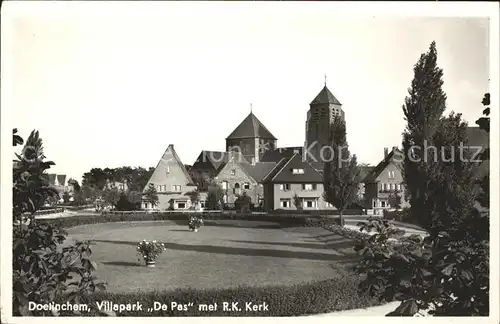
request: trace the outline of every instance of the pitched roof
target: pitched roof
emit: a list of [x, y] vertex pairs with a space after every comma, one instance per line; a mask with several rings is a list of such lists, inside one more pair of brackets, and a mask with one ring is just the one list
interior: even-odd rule
[[396, 151], [402, 153], [400, 150], [396, 149], [389, 152], [389, 154], [366, 175], [363, 181], [364, 182], [372, 182], [376, 180], [376, 179], [380, 174], [391, 162], [393, 160], [394, 154]]
[[467, 131], [468, 143], [469, 146], [481, 146], [485, 148], [489, 147], [489, 133], [479, 127], [467, 127]]
[[174, 158], [178, 163], [182, 171], [186, 177], [189, 183], [192, 184], [194, 183], [187, 169], [177, 154], [172, 144], [171, 143], [167, 149], [168, 150], [170, 149], [172, 154]]
[[337, 99], [330, 91], [327, 87], [326, 84], [323, 89], [320, 92], [310, 104], [311, 105], [327, 103], [335, 104], [337, 105], [341, 105], [341, 104]]
[[[264, 182], [279, 183], [323, 183], [323, 176], [312, 166], [308, 162], [304, 161], [302, 155], [296, 153], [291, 157], [282, 159], [270, 173], [265, 177]], [[293, 174], [293, 169], [303, 169], [305, 173], [301, 174]]]
[[216, 170], [219, 169], [220, 166], [228, 161], [228, 154], [227, 152], [217, 151], [204, 151], [206, 150], [202, 151], [193, 165], [194, 169], [202, 169], [207, 163]]
[[48, 174], [48, 180], [50, 185], [55, 185], [56, 175], [57, 174]]
[[278, 162], [283, 158], [288, 158], [292, 157], [294, 153], [297, 153], [302, 154], [303, 152], [303, 147], [283, 147], [281, 148], [277, 148], [273, 150], [269, 150], [265, 151], [265, 152], [260, 160], [262, 162], [272, 162], [276, 163]]
[[57, 180], [59, 185], [64, 186], [66, 182], [66, 175], [57, 175]]
[[359, 176], [360, 181], [363, 182], [366, 177], [375, 169], [375, 166], [359, 166], [360, 171]]
[[244, 164], [243, 166], [247, 173], [258, 183], [262, 183], [263, 180], [269, 173], [274, 167], [277, 163], [275, 162], [258, 162], [254, 164], [256, 165], [248, 164]]
[[276, 139], [266, 127], [259, 121], [255, 115], [251, 112], [226, 139], [254, 138], [260, 138], [276, 140]]

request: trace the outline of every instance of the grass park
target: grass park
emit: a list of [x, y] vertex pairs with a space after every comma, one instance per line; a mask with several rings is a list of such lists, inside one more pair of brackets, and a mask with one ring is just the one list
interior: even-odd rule
[[[97, 264], [96, 277], [107, 283], [106, 291], [84, 297], [89, 304], [101, 300], [126, 303], [136, 300], [151, 306], [155, 301], [169, 303], [173, 301], [198, 304], [215, 303], [220, 305], [225, 301], [240, 301], [240, 306], [249, 301], [255, 303], [266, 302], [270, 310], [266, 312], [226, 311], [218, 310], [212, 315], [227, 316], [298, 316], [361, 308], [379, 304], [376, 300], [358, 292], [358, 284], [361, 279], [352, 269], [358, 258], [353, 249], [354, 241], [335, 234], [320, 226], [302, 226], [285, 222], [246, 220], [207, 220], [198, 233], [190, 231], [185, 220], [122, 221], [116, 216], [113, 221], [103, 218], [104, 223], [91, 223], [67, 228], [68, 238], [66, 245], [85, 240], [91, 241], [92, 259]], [[158, 258], [154, 268], [147, 268], [137, 253], [136, 246], [143, 238], [163, 243], [166, 249]], [[194, 308], [187, 311], [163, 310], [152, 312], [122, 312], [117, 316], [207, 316]]]

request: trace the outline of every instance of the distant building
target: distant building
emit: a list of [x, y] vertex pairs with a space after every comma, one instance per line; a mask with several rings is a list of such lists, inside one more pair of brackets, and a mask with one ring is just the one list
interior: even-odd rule
[[74, 191], [73, 186], [68, 184], [66, 179], [67, 177], [66, 175], [56, 174], [47, 174], [47, 178], [50, 186], [51, 186], [56, 189], [61, 197], [66, 192], [71, 193]]
[[251, 112], [236, 128], [226, 139], [226, 151], [229, 152], [235, 150], [239, 151], [245, 158], [248, 161], [252, 163], [256, 163], [260, 161], [263, 155], [266, 150], [272, 150], [276, 148], [277, 139], [262, 123], [255, 115]]
[[279, 209], [287, 209], [294, 210], [298, 208], [295, 204], [294, 196], [297, 195], [304, 210], [319, 209], [333, 209], [335, 208], [324, 200], [323, 195], [324, 190], [322, 174], [319, 172], [299, 154], [296, 152], [293, 156], [280, 160], [263, 180], [264, 194], [264, 206], [267, 211]]
[[104, 184], [104, 189], [111, 189], [115, 188], [119, 191], [124, 192], [128, 191], [128, 185], [126, 181], [122, 182], [117, 181], [113, 181], [107, 180], [105, 186]]
[[[167, 148], [147, 183], [143, 193], [147, 190], [150, 184], [153, 184], [157, 191], [159, 202], [157, 206], [153, 206], [151, 202], [144, 196], [142, 203], [142, 207], [147, 210], [151, 209], [164, 210], [185, 210], [195, 206], [191, 206], [191, 193], [197, 190], [186, 168], [175, 151], [174, 147], [171, 143]], [[204, 193], [200, 193], [200, 205], [205, 200]]]
[[319, 162], [324, 162], [321, 158], [321, 151], [323, 147], [330, 146], [330, 135], [331, 125], [336, 118], [339, 117], [345, 120], [345, 114], [342, 109], [342, 105], [327, 87], [325, 81], [325, 86], [310, 104], [310, 108], [307, 113], [307, 117], [305, 131], [305, 151], [303, 153], [308, 161]]
[[362, 181], [364, 184], [365, 208], [373, 210], [375, 214], [381, 214], [384, 209], [397, 208], [395, 207], [397, 200], [391, 198], [398, 196], [401, 198], [400, 207], [404, 207], [406, 205], [404, 192], [402, 169], [403, 153], [394, 146], [390, 152], [388, 148], [384, 148], [384, 158], [378, 165], [374, 167]]

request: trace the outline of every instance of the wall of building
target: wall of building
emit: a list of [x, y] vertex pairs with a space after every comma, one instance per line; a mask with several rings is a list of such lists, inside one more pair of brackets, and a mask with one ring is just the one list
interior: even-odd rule
[[[296, 193], [299, 198], [303, 198], [305, 202], [308, 201], [314, 200], [315, 202], [313, 207], [308, 207], [307, 203], [303, 203], [303, 210], [312, 209], [335, 209], [327, 203], [323, 198], [324, 187], [322, 183], [316, 183], [316, 190], [302, 190], [302, 184], [296, 183], [290, 183], [290, 190], [281, 190], [280, 185], [282, 184], [267, 184], [265, 188], [265, 202], [268, 204], [264, 207], [268, 210], [284, 209], [297, 210], [293, 198]], [[283, 207], [281, 203], [282, 200], [288, 200], [288, 207]]]
[[[259, 197], [263, 197], [263, 187], [260, 185], [243, 170], [239, 164], [232, 159], [231, 158], [217, 176], [217, 183], [225, 190], [227, 197], [226, 203], [233, 204], [237, 198], [237, 194], [242, 194], [244, 191], [251, 199], [253, 204], [259, 204]], [[245, 183], [249, 183], [249, 189], [244, 188]], [[239, 190], [235, 190], [235, 184], [239, 184]], [[224, 189], [224, 182], [228, 183]]]
[[[321, 161], [321, 157], [320, 153], [322, 148], [329, 145], [330, 129], [330, 125], [336, 115], [344, 116], [340, 105], [329, 104], [325, 103], [326, 104], [318, 104], [311, 107], [307, 115], [306, 130], [306, 149], [309, 149], [310, 154], [314, 157], [316, 161]], [[312, 146], [315, 141], [316, 145]]]

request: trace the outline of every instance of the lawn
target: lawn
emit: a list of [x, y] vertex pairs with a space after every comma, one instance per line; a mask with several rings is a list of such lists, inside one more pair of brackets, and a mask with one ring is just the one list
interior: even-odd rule
[[[228, 288], [238, 286], [262, 286], [291, 285], [328, 279], [341, 278], [352, 273], [350, 266], [354, 256], [352, 242], [321, 228], [289, 227], [284, 229], [276, 223], [249, 221], [212, 221], [203, 226], [198, 233], [190, 232], [186, 225], [179, 225], [170, 221], [150, 221], [146, 222], [128, 222], [85, 225], [68, 229], [70, 240], [92, 240], [96, 244], [92, 247], [93, 257], [98, 267], [96, 274], [100, 279], [108, 282], [108, 292], [143, 292], [157, 290], [169, 290], [177, 288]], [[155, 268], [147, 268], [139, 261], [136, 252], [136, 244], [143, 239], [154, 240], [164, 243], [167, 248], [157, 261]]]

